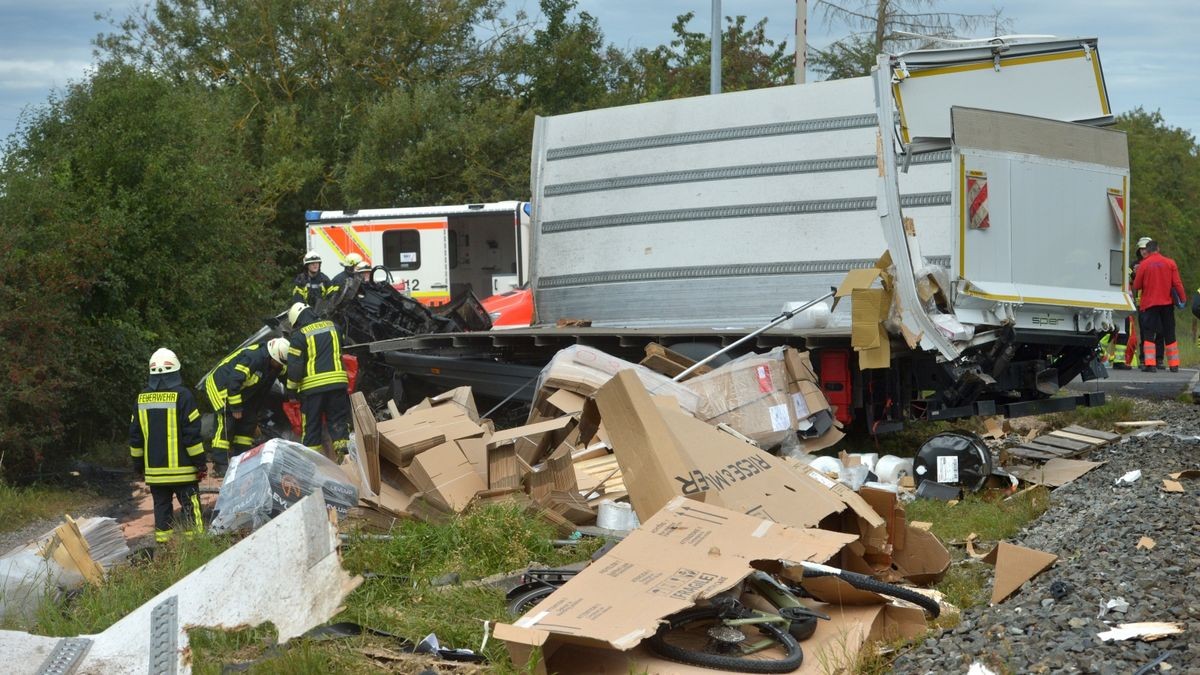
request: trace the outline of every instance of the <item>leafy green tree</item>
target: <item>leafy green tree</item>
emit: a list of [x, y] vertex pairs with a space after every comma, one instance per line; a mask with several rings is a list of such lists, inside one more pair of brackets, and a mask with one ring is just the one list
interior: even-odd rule
[[8, 149], [0, 174], [0, 244], [6, 253], [0, 261], [0, 340], [13, 387], [0, 390], [0, 428], [10, 459], [28, 462], [93, 440], [118, 440], [128, 423], [130, 396], [145, 382], [147, 357], [158, 346], [171, 346], [185, 362], [185, 379], [195, 382], [213, 360], [242, 339], [265, 307], [280, 274], [274, 262], [279, 242], [264, 225], [266, 217], [251, 167], [241, 154], [239, 138], [232, 131], [239, 114], [226, 95], [194, 84], [178, 84], [128, 66], [107, 63], [29, 120], [23, 134]]
[[[616, 99], [631, 102], [658, 100], [708, 94], [710, 90], [710, 51], [711, 39], [708, 33], [688, 30], [688, 25], [695, 17], [694, 11], [678, 16], [672, 27], [675, 36], [668, 45], [661, 45], [653, 49], [638, 48], [621, 63], [617, 54], [609, 55], [618, 73], [619, 84], [615, 89]], [[745, 16], [725, 17], [726, 25], [722, 33], [722, 91], [739, 91], [787, 84], [793, 74], [793, 63], [785, 41], [777, 44], [766, 36], [766, 18], [748, 27]]]
[[1194, 255], [1200, 236], [1200, 205], [1196, 202], [1200, 191], [1200, 148], [1191, 132], [1168, 124], [1159, 111], [1149, 112], [1139, 107], [1118, 116], [1117, 127], [1128, 134], [1131, 179], [1130, 192], [1130, 211], [1131, 239], [1149, 235], [1160, 242], [1163, 252], [1176, 260], [1190, 295], [1200, 283], [1200, 260]]

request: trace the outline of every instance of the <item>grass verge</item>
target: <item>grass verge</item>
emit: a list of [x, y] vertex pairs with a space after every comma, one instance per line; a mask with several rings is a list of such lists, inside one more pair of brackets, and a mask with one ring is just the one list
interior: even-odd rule
[[1049, 506], [1049, 490], [1044, 487], [1038, 487], [1006, 499], [999, 493], [969, 494], [955, 504], [933, 500], [917, 500], [905, 505], [908, 521], [921, 521], [933, 523], [932, 532], [945, 542], [962, 542], [973, 532], [983, 541], [992, 541], [1011, 538], [1024, 526], [1041, 515]]
[[0, 532], [10, 532], [19, 529], [32, 522], [43, 519], [58, 517], [82, 506], [95, 498], [94, 493], [76, 488], [67, 488], [43, 484], [20, 487], [12, 486], [0, 480]]
[[[513, 505], [488, 505], [440, 525], [404, 521], [393, 530], [391, 541], [352, 537], [343, 550], [343, 563], [350, 572], [368, 577], [347, 599], [345, 610], [331, 620], [348, 621], [415, 641], [435, 632], [443, 646], [479, 649], [484, 639], [484, 621], [509, 620], [503, 590], [475, 585], [434, 587], [431, 581], [455, 571], [464, 581], [521, 569], [534, 562], [555, 567], [587, 558], [603, 543], [599, 540], [584, 540], [574, 547], [556, 548], [550, 542], [555, 536], [551, 527]], [[191, 632], [193, 663], [196, 673], [220, 673], [225, 664], [262, 660], [249, 670], [254, 673], [369, 673], [392, 667], [407, 671], [412, 664], [392, 639], [367, 636], [335, 640], [298, 639], [285, 650], [272, 650], [275, 633], [270, 625], [236, 631], [198, 629]], [[176, 541], [158, 552], [153, 559], [115, 570], [101, 587], [89, 587], [62, 603], [45, 603], [31, 626], [8, 626], [47, 635], [65, 636], [99, 632], [233, 544], [231, 538], [211, 537]], [[525, 664], [511, 665], [501, 642], [489, 640], [484, 651], [491, 662], [489, 672], [522, 672]], [[271, 574], [270, 561], [264, 561], [262, 573]]]

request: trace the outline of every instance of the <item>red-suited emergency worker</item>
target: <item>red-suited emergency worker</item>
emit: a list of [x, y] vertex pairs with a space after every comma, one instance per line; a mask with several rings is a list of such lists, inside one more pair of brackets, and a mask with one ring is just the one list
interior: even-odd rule
[[[136, 468], [143, 477], [153, 497], [155, 541], [161, 543], [170, 540], [173, 528], [178, 527], [188, 536], [204, 533], [197, 483], [206, 475], [207, 465], [201, 435], [200, 413], [190, 390], [182, 385], [179, 360], [170, 349], [161, 348], [152, 355], [149, 364], [150, 373], [147, 389], [138, 395], [130, 426], [130, 451]], [[173, 518], [173, 501], [179, 501], [180, 518]]]
[[1152, 240], [1146, 244], [1147, 255], [1138, 264], [1133, 285], [1133, 289], [1140, 292], [1141, 327], [1144, 355], [1142, 371], [1154, 371], [1158, 365], [1154, 342], [1160, 335], [1164, 343], [1165, 358], [1171, 371], [1177, 372], [1180, 364], [1179, 347], [1177, 342], [1174, 311], [1176, 307], [1183, 307], [1187, 299], [1186, 293], [1175, 261], [1161, 254], [1157, 242]]

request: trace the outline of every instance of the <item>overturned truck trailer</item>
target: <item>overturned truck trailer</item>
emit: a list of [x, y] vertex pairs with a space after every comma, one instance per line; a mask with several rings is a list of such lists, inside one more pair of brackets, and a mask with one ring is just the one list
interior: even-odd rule
[[[756, 347], [790, 344], [812, 350], [827, 395], [844, 423], [854, 418], [881, 432], [914, 417], [940, 419], [980, 414], [1020, 415], [1098, 403], [1103, 395], [1055, 396], [1066, 382], [1103, 376], [1097, 341], [1133, 310], [1127, 286], [1129, 169], [1125, 135], [1102, 127], [1112, 121], [1096, 39], [993, 40], [972, 46], [881, 56], [873, 76], [611, 108], [538, 119], [533, 139], [531, 280], [538, 324], [529, 329], [456, 336], [428, 336], [373, 344], [400, 372], [444, 386], [468, 382], [487, 393], [511, 393], [560, 347], [581, 342], [630, 358], [652, 339], [695, 356], [733, 342], [766, 322], [786, 307], [840, 288], [830, 315], [816, 314], [760, 335]], [[565, 318], [591, 321], [589, 328], [559, 327]]]

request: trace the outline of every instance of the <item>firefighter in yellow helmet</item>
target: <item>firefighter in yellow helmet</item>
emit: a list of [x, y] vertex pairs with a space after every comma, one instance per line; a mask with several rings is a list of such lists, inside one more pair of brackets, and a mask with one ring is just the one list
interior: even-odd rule
[[343, 265], [343, 271], [338, 273], [331, 281], [329, 295], [335, 295], [347, 286], [353, 278], [357, 267], [364, 263], [362, 256], [353, 252], [346, 255]]
[[272, 386], [286, 363], [289, 344], [286, 338], [275, 338], [263, 343], [252, 344], [234, 351], [226, 357], [202, 380], [200, 400], [205, 409], [216, 414], [216, 430], [211, 444], [214, 473], [222, 477], [228, 467], [230, 458], [240, 455], [251, 447], [259, 413]]
[[315, 451], [320, 451], [322, 444], [322, 431], [327, 427], [334, 449], [339, 455], [348, 452], [350, 406], [348, 398], [348, 375], [342, 364], [341, 339], [338, 329], [331, 321], [319, 319], [311, 308], [301, 303], [295, 303], [289, 311], [288, 320], [292, 327], [287, 363], [287, 390], [289, 397], [298, 397], [300, 401], [302, 425], [302, 443]]
[[[130, 425], [130, 451], [136, 468], [143, 477], [152, 494], [155, 526], [155, 541], [161, 543], [170, 540], [173, 526], [178, 525], [188, 536], [204, 533], [197, 483], [207, 474], [207, 464], [201, 437], [200, 414], [191, 392], [182, 384], [179, 359], [170, 349], [161, 348], [150, 357], [148, 387], [138, 397]], [[173, 498], [181, 506], [181, 518], [173, 519]]]

